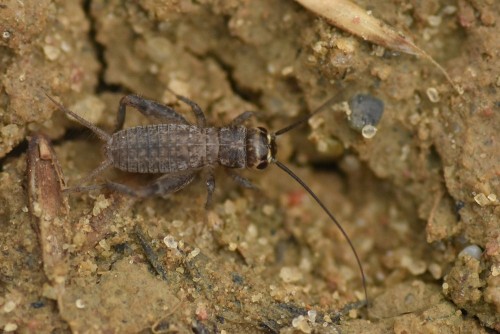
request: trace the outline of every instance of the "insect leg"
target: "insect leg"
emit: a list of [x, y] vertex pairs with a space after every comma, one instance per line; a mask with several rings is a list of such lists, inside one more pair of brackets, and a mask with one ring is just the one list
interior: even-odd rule
[[96, 168], [89, 174], [85, 177], [79, 181], [77, 186], [64, 189], [64, 192], [80, 192], [89, 191], [102, 188], [102, 186], [98, 185], [96, 185], [82, 186], [89, 181], [92, 180], [112, 165], [112, 161], [108, 159], [106, 159]]
[[197, 125], [202, 128], [206, 128], [206, 118], [204, 113], [197, 103], [189, 99], [188, 98], [177, 94], [168, 88], [166, 89], [176, 96], [177, 98], [185, 103], [190, 106], [197, 120]]
[[229, 125], [230, 126], [236, 126], [240, 125], [250, 118], [254, 116], [254, 112], [250, 111], [246, 111], [244, 112], [233, 119]]
[[208, 174], [208, 176], [206, 180], [207, 193], [207, 197], [205, 207], [207, 209], [211, 207], [212, 205], [212, 196], [215, 190], [215, 178], [213, 172], [214, 171], [209, 171]]
[[227, 169], [226, 168], [226, 172], [230, 175], [233, 180], [241, 186], [245, 188], [257, 190], [260, 189], [248, 179], [242, 176], [231, 170]]
[[152, 116], [163, 120], [170, 121], [178, 122], [186, 125], [190, 124], [184, 117], [172, 108], [166, 105], [160, 103], [153, 100], [146, 99], [136, 95], [125, 95], [120, 101], [115, 132], [122, 129], [125, 119], [126, 107], [131, 106], [135, 108], [145, 116]]
[[149, 185], [138, 189], [136, 189], [124, 184], [112, 182], [96, 185], [83, 186], [70, 188], [66, 191], [73, 192], [82, 192], [95, 190], [104, 188], [131, 196], [143, 198], [155, 195], [164, 195], [175, 192], [183, 188], [193, 181], [196, 173], [190, 173], [192, 174], [176, 175], [175, 176], [167, 174], [159, 178]]

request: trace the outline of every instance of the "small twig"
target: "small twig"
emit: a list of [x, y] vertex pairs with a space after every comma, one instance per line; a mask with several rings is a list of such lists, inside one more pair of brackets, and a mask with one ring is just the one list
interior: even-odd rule
[[145, 236], [140, 227], [136, 226], [134, 231], [145, 254], [147, 259], [155, 270], [162, 278], [163, 280], [168, 281], [167, 270], [163, 266], [156, 253], [149, 243]]
[[70, 226], [67, 222], [68, 204], [62, 193], [64, 186], [64, 178], [57, 158], [50, 142], [44, 135], [36, 134], [29, 141], [27, 156], [27, 167], [29, 211], [33, 218], [33, 228], [37, 232], [40, 245], [44, 272], [54, 288], [55, 294], [54, 298], [60, 300], [64, 289], [66, 276], [69, 268], [68, 254], [64, 246], [68, 244], [71, 237]]

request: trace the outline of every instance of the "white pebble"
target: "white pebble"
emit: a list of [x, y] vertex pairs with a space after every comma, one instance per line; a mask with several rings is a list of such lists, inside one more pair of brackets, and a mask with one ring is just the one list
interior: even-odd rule
[[482, 254], [482, 251], [480, 247], [476, 245], [470, 245], [466, 247], [457, 255], [460, 257], [467, 255], [478, 260], [479, 260]]
[[314, 323], [316, 320], [317, 315], [317, 311], [313, 310], [309, 310], [307, 314], [308, 314], [309, 321], [312, 323]]
[[306, 319], [303, 315], [300, 315], [292, 320], [292, 325], [295, 329], [296, 328], [304, 333], [311, 333], [312, 330]]
[[283, 267], [280, 271], [279, 277], [286, 283], [290, 283], [295, 282], [302, 280], [303, 276], [301, 271], [298, 268], [294, 267]]
[[188, 260], [190, 260], [194, 258], [198, 255], [200, 254], [200, 250], [199, 248], [195, 248], [194, 250], [190, 252], [188, 256]]
[[12, 301], [9, 301], [5, 303], [3, 307], [3, 311], [6, 313], [8, 313], [12, 311], [16, 308], [16, 303]]
[[82, 299], [77, 299], [75, 302], [75, 304], [78, 309], [82, 309], [85, 308], [86, 305], [85, 304]]
[[490, 204], [490, 201], [485, 194], [481, 193], [480, 193], [474, 196], [474, 201], [482, 207]]
[[18, 327], [17, 324], [13, 323], [9, 323], [5, 324], [5, 325], [3, 329], [6, 332], [12, 332], [16, 330], [17, 330]]
[[431, 102], [436, 103], [440, 101], [440, 98], [439, 93], [436, 88], [433, 87], [429, 87], [426, 91], [426, 93], [428, 97]]
[[439, 26], [440, 25], [442, 21], [442, 17], [440, 16], [431, 15], [427, 17], [427, 20], [430, 26], [435, 27]]
[[372, 125], [365, 125], [362, 129], [361, 133], [364, 138], [369, 139], [373, 138], [376, 134], [377, 132], [377, 128]]
[[176, 249], [178, 245], [177, 241], [175, 240], [173, 236], [169, 235], [168, 235], [164, 237], [163, 241], [167, 247], [172, 249]]
[[59, 56], [61, 52], [60, 49], [51, 45], [45, 45], [43, 48], [46, 58], [52, 61], [57, 59]]

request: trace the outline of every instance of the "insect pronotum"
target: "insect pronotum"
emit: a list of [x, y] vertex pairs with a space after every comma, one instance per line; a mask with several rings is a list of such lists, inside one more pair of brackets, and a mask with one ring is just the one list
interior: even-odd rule
[[[223, 166], [233, 179], [243, 187], [256, 188], [250, 181], [235, 173], [234, 169], [252, 168], [263, 169], [274, 163], [301, 185], [320, 206], [339, 229], [347, 241], [356, 259], [361, 274], [366, 303], [368, 299], [365, 275], [358, 255], [346, 232], [334, 216], [312, 190], [293, 172], [276, 158], [277, 149], [276, 140], [279, 136], [303, 124], [310, 118], [330, 105], [333, 99], [327, 101], [313, 112], [280, 130], [273, 133], [262, 127], [250, 128], [242, 124], [254, 114], [251, 112], [245, 112], [236, 117], [227, 127], [208, 127], [204, 113], [196, 103], [185, 97], [175, 94], [177, 98], [190, 106], [196, 117], [197, 125], [191, 124], [180, 114], [169, 106], [134, 95], [125, 95], [120, 102], [115, 133], [110, 135], [75, 113], [69, 110], [50, 96], [46, 95], [61, 110], [95, 133], [105, 144], [104, 149], [106, 158], [99, 166], [80, 182], [80, 185], [69, 189], [69, 191], [85, 191], [104, 188], [134, 196], [143, 197], [176, 192], [191, 183], [200, 170], [206, 169], [208, 175], [206, 180], [207, 192], [206, 208], [210, 206], [215, 188], [214, 167]], [[136, 189], [120, 183], [110, 182], [98, 185], [83, 185], [111, 166], [127, 172], [164, 174], [149, 185]], [[132, 106], [146, 116], [152, 116], [166, 122], [160, 124], [139, 126], [123, 129], [126, 106]]]

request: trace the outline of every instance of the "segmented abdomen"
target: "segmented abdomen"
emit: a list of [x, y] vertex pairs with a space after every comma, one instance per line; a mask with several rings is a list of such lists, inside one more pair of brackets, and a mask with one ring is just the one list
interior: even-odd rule
[[218, 152], [218, 137], [216, 128], [200, 128], [196, 126], [175, 124], [160, 124], [156, 125], [139, 126], [122, 130], [113, 134], [111, 142], [108, 146], [108, 152], [111, 156], [115, 167], [127, 172], [150, 173], [168, 173], [199, 169], [208, 164], [213, 164], [217, 162]]

